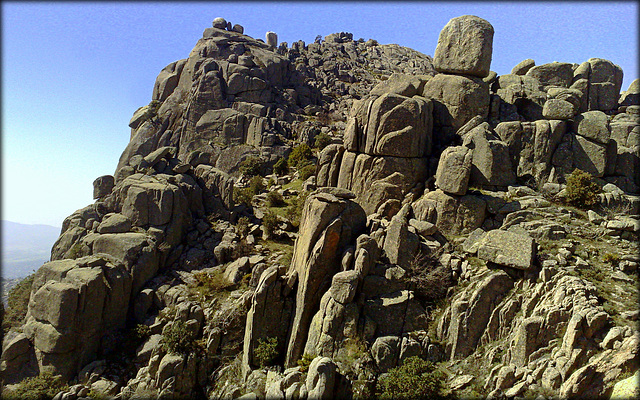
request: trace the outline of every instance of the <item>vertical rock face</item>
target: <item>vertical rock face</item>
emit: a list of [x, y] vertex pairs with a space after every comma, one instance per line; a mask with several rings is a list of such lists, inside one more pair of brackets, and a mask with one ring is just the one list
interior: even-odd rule
[[390, 93], [386, 93], [379, 97], [367, 99], [351, 112], [356, 115], [356, 119], [350, 123], [350, 127], [345, 133], [345, 146], [348, 151], [363, 153], [375, 156], [408, 157], [423, 157], [430, 154], [431, 148], [432, 118], [431, 120], [432, 105], [429, 100], [418, 97], [408, 97]]
[[439, 134], [437, 139], [446, 143], [447, 135], [452, 135], [476, 115], [486, 118], [489, 110], [489, 88], [487, 83], [478, 78], [456, 75], [438, 74], [426, 83], [422, 95], [433, 100], [434, 104], [434, 128]]
[[486, 327], [494, 307], [501, 299], [513, 286], [513, 281], [505, 272], [498, 271], [490, 274], [480, 282], [475, 290], [466, 301], [461, 301], [452, 305], [451, 310], [451, 325], [449, 329], [450, 356], [453, 358], [462, 358], [467, 356], [472, 353], [481, 337]]
[[34, 280], [26, 321], [23, 330], [37, 359], [39, 371], [46, 366], [51, 366], [66, 379], [70, 379], [78, 369], [94, 359], [98, 350], [103, 333], [124, 326], [132, 285], [131, 275], [121, 263], [94, 256], [74, 260], [53, 261], [42, 266], [38, 271]]
[[466, 15], [451, 19], [445, 26], [440, 34], [434, 57], [434, 66], [438, 72], [457, 74], [464, 74], [482, 77], [488, 76], [492, 57], [492, 48], [494, 29], [488, 21], [472, 15]]
[[308, 329], [312, 316], [318, 308], [322, 295], [330, 285], [333, 275], [340, 271], [341, 260], [340, 256], [348, 244], [356, 238], [364, 229], [366, 221], [364, 210], [356, 203], [348, 198], [354, 196], [346, 191], [328, 190], [310, 196], [305, 203], [300, 226], [301, 235], [296, 240], [293, 257], [289, 273], [297, 275], [298, 285], [296, 296], [296, 307], [289, 338], [285, 364], [289, 366], [293, 366], [302, 355], [307, 338]]
[[356, 195], [358, 201], [368, 214], [375, 212], [382, 203], [391, 198], [400, 200], [417, 185], [421, 185], [428, 173], [427, 158], [432, 153], [433, 105], [430, 100], [416, 95], [409, 97], [394, 93], [399, 87], [401, 92], [408, 94], [414, 93], [430, 79], [429, 77], [408, 78], [397, 75], [394, 81], [386, 85], [380, 85], [373, 91], [383, 95], [372, 95], [362, 100], [354, 102], [345, 132], [344, 149], [328, 146], [320, 155], [318, 178], [318, 186], [335, 186], [353, 191]]
[[253, 297], [250, 310], [247, 316], [243, 348], [243, 377], [253, 368], [257, 366], [254, 360], [254, 350], [259, 341], [275, 337], [278, 341], [278, 354], [284, 354], [287, 344], [288, 323], [291, 319], [293, 311], [293, 301], [285, 296], [287, 289], [286, 283], [279, 277], [285, 273], [276, 266], [272, 266], [263, 272]]

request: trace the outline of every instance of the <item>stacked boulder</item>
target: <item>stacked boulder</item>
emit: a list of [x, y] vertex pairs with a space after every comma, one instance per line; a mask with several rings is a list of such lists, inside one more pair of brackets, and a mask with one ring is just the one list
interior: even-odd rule
[[360, 101], [356, 101], [352, 109], [352, 115], [345, 131], [344, 146], [330, 146], [321, 152], [316, 182], [320, 186], [334, 186], [350, 190], [356, 194], [358, 201], [369, 215], [374, 212], [388, 199], [401, 199], [417, 185], [426, 179], [428, 172], [428, 157], [431, 153], [432, 127], [432, 102], [416, 94], [429, 77], [417, 78], [395, 75], [390, 80], [397, 81], [396, 85], [386, 87], [387, 92], [381, 95], [373, 94]]
[[458, 130], [476, 115], [486, 119], [489, 107], [489, 85], [485, 81], [490, 75], [490, 67], [492, 56], [492, 47], [494, 30], [490, 23], [476, 16], [467, 15], [451, 19], [443, 29], [440, 34], [434, 57], [434, 67], [439, 73], [424, 86], [423, 96], [432, 99], [434, 103], [434, 129], [438, 134], [440, 150], [444, 148]]

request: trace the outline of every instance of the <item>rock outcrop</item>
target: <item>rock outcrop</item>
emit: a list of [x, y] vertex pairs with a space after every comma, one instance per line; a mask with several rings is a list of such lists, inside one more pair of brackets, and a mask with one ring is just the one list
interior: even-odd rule
[[[640, 218], [640, 115], [638, 80], [621, 94], [622, 70], [610, 61], [593, 58], [581, 64], [558, 62], [539, 65], [529, 58], [502, 77], [490, 70], [494, 30], [490, 23], [473, 15], [453, 18], [441, 32], [433, 58], [396, 45], [382, 45], [341, 32], [311, 42], [279, 43], [276, 32], [267, 31], [264, 41], [246, 36], [242, 26], [217, 17], [186, 59], [171, 63], [158, 74], [150, 103], [133, 112], [130, 140], [113, 175], [100, 176], [93, 183], [94, 202], [66, 218], [49, 260], [35, 273], [23, 319], [3, 336], [0, 376], [9, 393], [21, 387], [24, 378], [50, 372], [73, 384], [55, 397], [74, 400], [92, 393], [120, 398], [351, 398], [379, 392], [384, 375], [416, 355], [456, 373], [442, 379], [452, 397], [513, 398], [543, 396], [603, 398], [633, 391], [624, 378], [638, 372], [637, 283]], [[589, 193], [589, 211], [566, 206], [577, 193], [567, 182], [575, 168], [589, 173], [601, 193]], [[319, 147], [307, 154], [304, 144]]]

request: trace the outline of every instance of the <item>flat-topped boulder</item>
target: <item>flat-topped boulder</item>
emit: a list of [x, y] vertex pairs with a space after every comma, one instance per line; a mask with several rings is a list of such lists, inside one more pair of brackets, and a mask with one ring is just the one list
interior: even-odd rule
[[502, 230], [493, 230], [486, 233], [480, 240], [478, 248], [478, 258], [504, 266], [525, 270], [532, 268], [536, 250], [536, 244], [533, 238], [528, 235]]

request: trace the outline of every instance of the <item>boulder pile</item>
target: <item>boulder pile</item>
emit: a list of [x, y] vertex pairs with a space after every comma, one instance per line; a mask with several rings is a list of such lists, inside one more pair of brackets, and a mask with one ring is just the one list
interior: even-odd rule
[[[91, 393], [116, 398], [188, 398], [300, 399], [402, 396], [385, 384], [389, 378], [432, 383], [443, 397], [534, 398], [541, 395], [565, 398], [606, 398], [612, 393], [638, 392], [626, 378], [638, 373], [638, 283], [640, 219], [640, 86], [637, 79], [621, 94], [622, 70], [610, 61], [594, 58], [579, 64], [556, 62], [539, 65], [527, 58], [502, 77], [491, 71], [494, 29], [488, 21], [469, 15], [454, 18], [442, 29], [433, 58], [398, 45], [383, 45], [342, 32], [311, 42], [279, 43], [276, 33], [267, 31], [264, 42], [244, 35], [244, 28], [217, 17], [186, 59], [169, 64], [157, 76], [150, 104], [136, 110], [130, 122], [131, 137], [114, 173], [94, 180], [94, 203], [68, 216], [48, 261], [35, 273], [20, 326], [11, 326], [3, 337], [0, 376], [8, 393], [22, 393], [26, 378], [56, 376], [75, 385], [60, 389], [55, 399], [83, 399]], [[434, 363], [438, 371], [418, 377], [396, 374], [416, 357]]]

